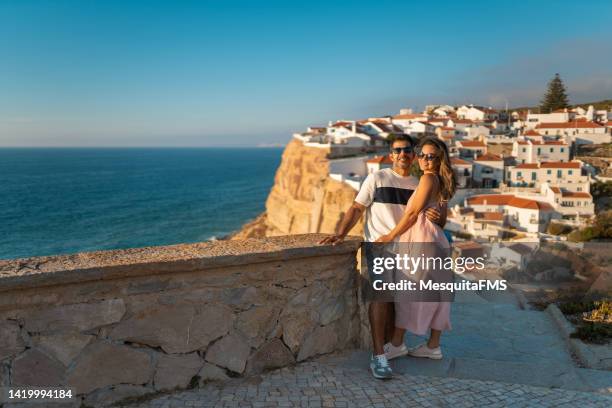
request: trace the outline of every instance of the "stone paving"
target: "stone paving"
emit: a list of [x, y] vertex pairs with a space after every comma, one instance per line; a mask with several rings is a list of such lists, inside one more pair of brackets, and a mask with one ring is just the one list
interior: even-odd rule
[[286, 368], [246, 380], [236, 380], [222, 385], [211, 383], [202, 388], [158, 397], [129, 406], [130, 408], [237, 407], [417, 407], [451, 407], [455, 408], [472, 407], [607, 407], [612, 406], [612, 396], [559, 389], [486, 381], [406, 375], [399, 374], [389, 381], [374, 380], [365, 367], [360, 369], [341, 367], [332, 363], [315, 361], [301, 364], [291, 368]]

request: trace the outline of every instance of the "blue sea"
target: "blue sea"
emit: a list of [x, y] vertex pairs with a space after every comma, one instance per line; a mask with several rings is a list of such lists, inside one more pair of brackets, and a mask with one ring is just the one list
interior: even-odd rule
[[0, 259], [82, 252], [87, 251], [196, 242], [222, 237], [239, 229], [242, 225], [262, 212], [282, 153], [282, 148], [57, 148], [33, 149], [9, 148], [0, 150]]

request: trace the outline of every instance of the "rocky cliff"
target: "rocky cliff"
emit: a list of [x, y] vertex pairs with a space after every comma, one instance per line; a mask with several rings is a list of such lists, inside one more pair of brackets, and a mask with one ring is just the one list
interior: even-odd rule
[[[343, 216], [354, 200], [356, 193], [350, 186], [329, 178], [329, 150], [304, 146], [299, 140], [292, 140], [284, 150], [281, 163], [276, 173], [274, 183], [266, 202], [266, 211], [254, 220], [244, 226], [232, 239], [258, 238], [268, 236], [310, 233], [334, 233]], [[350, 235], [362, 235], [362, 220], [350, 231]]]

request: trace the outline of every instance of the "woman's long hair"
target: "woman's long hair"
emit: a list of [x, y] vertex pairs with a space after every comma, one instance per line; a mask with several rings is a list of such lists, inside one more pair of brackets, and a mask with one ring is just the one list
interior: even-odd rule
[[440, 163], [438, 173], [438, 177], [440, 181], [440, 191], [439, 196], [442, 201], [448, 201], [452, 198], [456, 191], [457, 182], [456, 181], [454, 172], [451, 166], [448, 149], [445, 143], [436, 138], [430, 137], [426, 137], [420, 141], [418, 148], [419, 152], [425, 145], [432, 145], [438, 150], [438, 158]]

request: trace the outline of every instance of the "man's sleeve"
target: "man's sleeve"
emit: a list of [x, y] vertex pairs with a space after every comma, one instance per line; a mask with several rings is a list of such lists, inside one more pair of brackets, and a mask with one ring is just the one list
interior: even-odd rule
[[362, 185], [354, 201], [366, 207], [369, 207], [373, 201], [374, 197], [375, 187], [375, 181], [374, 176], [372, 173], [367, 176]]

